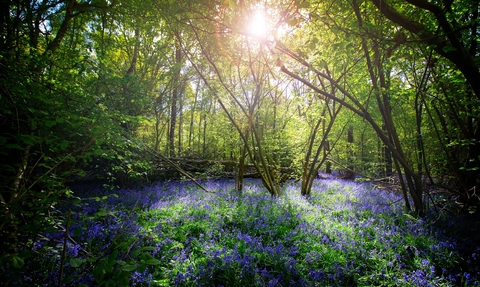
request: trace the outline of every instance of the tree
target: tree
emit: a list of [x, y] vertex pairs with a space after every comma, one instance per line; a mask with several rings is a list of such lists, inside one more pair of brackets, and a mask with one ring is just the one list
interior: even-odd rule
[[[306, 142], [306, 147], [303, 153], [303, 161], [301, 169], [301, 194], [307, 196], [311, 194], [311, 189], [314, 181], [317, 177], [320, 169], [327, 160], [327, 158], [330, 154], [330, 147], [328, 139], [330, 133], [336, 122], [336, 119], [342, 109], [342, 106], [327, 98], [308, 105], [308, 110], [302, 112], [307, 118], [307, 116], [313, 119], [310, 129], [308, 139]], [[329, 86], [331, 94], [335, 94], [335, 87], [326, 84], [320, 81], [319, 85], [326, 91]], [[317, 105], [321, 107], [320, 113], [316, 113], [311, 109], [312, 105]], [[306, 123], [311, 120], [305, 119]], [[296, 95], [301, 97], [303, 95]]]
[[[287, 75], [300, 81], [311, 88], [323, 97], [336, 101], [363, 118], [368, 122], [377, 133], [384, 143], [392, 152], [398, 163], [397, 167], [401, 167], [406, 173], [410, 194], [413, 198], [415, 210], [419, 214], [423, 213], [424, 208], [422, 200], [422, 189], [418, 176], [413, 171], [408, 161], [403, 154], [400, 143], [393, 127], [390, 129], [388, 134], [385, 133], [364, 104], [353, 94], [343, 87], [334, 79], [326, 73], [320, 71], [313, 65], [307, 62], [304, 57], [293, 51], [277, 41], [273, 48], [280, 53], [289, 57], [314, 72], [315, 76], [325, 80], [337, 89], [343, 96], [341, 98], [331, 93], [324, 91], [307, 79], [303, 78], [296, 73], [289, 70], [282, 61], [280, 65], [280, 70]], [[370, 80], [372, 81], [375, 95], [380, 112], [384, 120], [389, 123], [393, 124], [388, 107], [389, 103], [387, 98], [381, 99], [380, 88], [376, 83], [376, 78], [371, 74]], [[369, 54], [365, 50], [367, 58], [367, 66], [370, 72], [373, 73], [373, 67], [369, 58]], [[409, 205], [407, 196], [405, 198], [408, 209]], [[365, 42], [361, 44], [365, 49]], [[404, 186], [405, 195], [406, 193], [406, 187]]]
[[[2, 223], [0, 227], [2, 247], [2, 254], [14, 259], [18, 251], [19, 233], [30, 239], [35, 237], [46, 226], [53, 222], [48, 218], [49, 210], [61, 196], [69, 195], [69, 191], [63, 184], [69, 175], [74, 174], [75, 164], [90, 152], [99, 131], [95, 121], [101, 118], [98, 109], [92, 105], [94, 100], [83, 93], [82, 89], [71, 80], [83, 77], [82, 67], [85, 62], [83, 53], [84, 49], [75, 49], [83, 39], [80, 32], [86, 27], [85, 14], [106, 13], [115, 5], [81, 3], [74, 0], [60, 3], [53, 1], [34, 1], [26, 2], [4, 1], [0, 21], [1, 46], [0, 65], [0, 88], [1, 126], [0, 143], [2, 147], [0, 162], [3, 171], [1, 179], [2, 191], [0, 198]], [[91, 114], [90, 118], [86, 117], [88, 107]], [[72, 32], [70, 28], [74, 25], [78, 28]], [[68, 82], [62, 80], [71, 77]]]
[[175, 71], [173, 77], [173, 88], [170, 106], [171, 107], [170, 118], [170, 125], [168, 137], [169, 137], [169, 152], [170, 156], [175, 156], [175, 133], [177, 118], [177, 105], [180, 100], [183, 85], [180, 78], [181, 74], [182, 61], [183, 55], [182, 57], [181, 43], [181, 39], [177, 34], [177, 41], [175, 45], [175, 53], [174, 51], [175, 59]]
[[[480, 73], [479, 68], [475, 61], [478, 51], [478, 31], [479, 3], [475, 1], [465, 1], [461, 2], [449, 1], [442, 1], [441, 4], [436, 4], [423, 0], [413, 0], [399, 1], [392, 5], [383, 0], [370, 0], [386, 18], [399, 25], [417, 37], [421, 42], [426, 44], [433, 49], [436, 53], [452, 62], [461, 72], [479, 100], [480, 98]], [[420, 14], [426, 16], [428, 20], [421, 23], [411, 15]], [[397, 45], [406, 43], [406, 37], [397, 38]], [[393, 6], [397, 3], [398, 9]]]
[[[419, 172], [425, 171], [430, 176], [427, 166], [422, 129], [422, 114], [426, 108], [432, 126], [436, 127], [435, 136], [441, 146], [446, 158], [448, 173], [456, 178], [455, 187], [451, 191], [465, 204], [479, 200], [473, 195], [478, 183], [480, 166], [478, 141], [472, 140], [478, 136], [480, 127], [478, 127], [480, 90], [480, 75], [478, 63], [478, 51], [479, 3], [475, 1], [443, 1], [438, 4], [420, 0], [397, 1], [390, 3], [378, 0], [371, 0], [380, 13], [395, 24], [409, 32], [411, 36], [407, 38], [404, 33], [396, 38], [394, 46], [405, 45], [410, 41], [417, 41], [428, 48], [423, 50], [425, 67], [421, 77], [418, 77], [415, 105], [417, 124], [417, 144], [419, 159]], [[433, 92], [438, 96], [433, 102], [429, 102], [429, 90], [440, 82], [441, 93]], [[450, 79], [436, 76], [439, 70], [443, 71], [448, 70], [450, 75]], [[439, 113], [446, 103], [448, 109], [447, 116], [449, 124], [443, 118], [446, 113]], [[442, 180], [430, 177], [430, 181], [440, 185]], [[420, 22], [414, 15], [421, 15], [425, 18]], [[436, 111], [436, 118], [433, 117], [432, 109]], [[452, 92], [458, 95], [454, 99], [451, 95]], [[438, 128], [436, 123], [441, 123], [442, 129]], [[463, 103], [458, 106], [454, 103]], [[429, 77], [433, 74], [434, 78]]]
[[[282, 84], [269, 76], [269, 66], [264, 63], [263, 59], [266, 55], [261, 43], [243, 36], [233, 38], [228, 41], [217, 36], [216, 42], [221, 47], [216, 47], [208, 42], [204, 43], [200, 39], [208, 39], [203, 32], [205, 28], [200, 29], [198, 24], [190, 23], [190, 27], [203, 55], [207, 60], [220, 85], [215, 85], [205, 72], [201, 71], [189, 56], [190, 61], [202, 78], [205, 84], [215, 93], [219, 104], [237, 130], [243, 143], [244, 150], [240, 152], [239, 163], [244, 163], [244, 157], [246, 153], [250, 161], [254, 166], [266, 187], [273, 196], [281, 193], [280, 186], [281, 181], [279, 144], [276, 140], [283, 127], [278, 125], [278, 104], [280, 95], [278, 87]], [[226, 62], [221, 63], [218, 56], [219, 48], [221, 54], [225, 55]], [[218, 93], [218, 89], [222, 89], [229, 98], [225, 99]], [[247, 11], [249, 6], [245, 3], [239, 11]], [[240, 182], [244, 170], [241, 164], [239, 171]], [[235, 19], [236, 15], [225, 15], [226, 18], [231, 17]], [[237, 45], [238, 49], [233, 49], [233, 45]], [[222, 24], [228, 30], [228, 25]]]

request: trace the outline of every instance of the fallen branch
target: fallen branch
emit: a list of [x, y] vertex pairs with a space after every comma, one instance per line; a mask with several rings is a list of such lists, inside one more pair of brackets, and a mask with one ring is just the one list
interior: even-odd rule
[[143, 144], [143, 146], [148, 153], [149, 153], [156, 158], [161, 160], [167, 163], [178, 171], [183, 175], [185, 176], [194, 182], [198, 187], [207, 192], [211, 192], [204, 187], [192, 176], [187, 172], [180, 167], [180, 166], [158, 152], [149, 147], [145, 144]]
[[369, 180], [375, 181], [376, 179], [369, 176], [363, 174], [357, 171], [355, 171], [347, 167], [335, 160], [331, 158], [326, 159], [338, 165], [347, 171], [351, 173], [360, 175], [361, 177], [371, 179]]

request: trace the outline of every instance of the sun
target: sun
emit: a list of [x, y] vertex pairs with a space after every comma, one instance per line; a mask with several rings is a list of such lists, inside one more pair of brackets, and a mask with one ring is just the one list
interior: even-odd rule
[[252, 36], [259, 39], [264, 40], [268, 37], [268, 21], [267, 16], [264, 10], [260, 8], [258, 10], [254, 11], [254, 12], [250, 18], [247, 23], [247, 31], [248, 35]]

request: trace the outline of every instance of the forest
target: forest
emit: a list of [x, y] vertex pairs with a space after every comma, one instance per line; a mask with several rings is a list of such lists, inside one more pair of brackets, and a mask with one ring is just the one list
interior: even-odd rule
[[0, 19], [0, 280], [7, 286], [480, 286], [480, 42], [480, 2], [472, 0], [141, 0], [1, 0]]

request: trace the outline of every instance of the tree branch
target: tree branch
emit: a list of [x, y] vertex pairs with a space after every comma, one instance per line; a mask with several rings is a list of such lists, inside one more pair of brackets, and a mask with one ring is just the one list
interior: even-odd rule
[[434, 14], [440, 29], [441, 28], [442, 33], [446, 38], [436, 36], [423, 25], [420, 23], [410, 19], [395, 9], [383, 0], [370, 0], [386, 18], [401, 26], [412, 33], [418, 36], [420, 40], [428, 45], [440, 55], [451, 61], [462, 73], [479, 100], [480, 98], [480, 72], [473, 58], [468, 51], [465, 44], [461, 40], [458, 35], [453, 29], [445, 15], [444, 11], [438, 6], [432, 4], [424, 0], [405, 0], [409, 3], [430, 12]]

